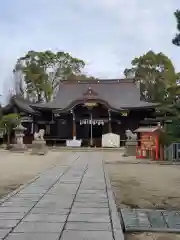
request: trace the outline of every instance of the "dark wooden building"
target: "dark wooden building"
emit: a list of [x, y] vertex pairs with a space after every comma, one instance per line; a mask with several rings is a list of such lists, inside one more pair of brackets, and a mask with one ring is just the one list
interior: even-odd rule
[[3, 108], [3, 113], [6, 114], [12, 112], [16, 112], [20, 114], [22, 123], [27, 129], [25, 139], [24, 138], [25, 143], [30, 143], [33, 138], [33, 133], [41, 128], [45, 128], [45, 138], [48, 144], [58, 144], [65, 145], [66, 140], [75, 137], [78, 139], [82, 139], [83, 146], [93, 145], [97, 146], [101, 146], [101, 138], [103, 134], [111, 132], [120, 135], [121, 143], [125, 140], [125, 130], [129, 129], [133, 131], [138, 128], [141, 121], [152, 116], [156, 104], [143, 101], [140, 98], [140, 90], [131, 79], [122, 79], [118, 80], [109, 80], [67, 81], [60, 81], [59, 90], [55, 99], [47, 103], [32, 103], [20, 97], [14, 96], [8, 105]]

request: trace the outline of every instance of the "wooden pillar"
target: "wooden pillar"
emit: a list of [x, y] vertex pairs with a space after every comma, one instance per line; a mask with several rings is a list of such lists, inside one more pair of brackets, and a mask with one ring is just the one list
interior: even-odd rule
[[71, 110], [72, 115], [73, 119], [73, 127], [72, 134], [73, 138], [76, 138], [76, 120], [75, 115], [73, 110]]
[[34, 132], [34, 116], [32, 116], [31, 128], [31, 132], [30, 132], [33, 136]]
[[32, 120], [31, 127], [31, 132], [30, 132], [33, 136], [34, 132], [34, 122]]
[[108, 111], [108, 132], [111, 133], [112, 133], [112, 129], [111, 120], [111, 113], [109, 109]]
[[90, 145], [92, 148], [93, 144], [93, 127], [92, 123], [93, 119], [92, 114], [92, 110], [90, 113]]

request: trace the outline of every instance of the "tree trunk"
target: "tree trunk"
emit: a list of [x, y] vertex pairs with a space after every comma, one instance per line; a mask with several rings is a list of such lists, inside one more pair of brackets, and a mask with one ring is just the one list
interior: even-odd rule
[[45, 98], [46, 102], [50, 102], [49, 101], [47, 94], [45, 94]]
[[41, 93], [37, 93], [38, 101], [38, 103], [41, 102]]
[[7, 131], [7, 149], [11, 148], [10, 147], [10, 131]]

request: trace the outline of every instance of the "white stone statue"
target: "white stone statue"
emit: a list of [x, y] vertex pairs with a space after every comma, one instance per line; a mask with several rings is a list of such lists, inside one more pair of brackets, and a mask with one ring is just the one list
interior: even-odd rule
[[125, 135], [126, 133], [127, 140], [136, 141], [137, 139], [137, 134], [136, 133], [132, 133], [132, 131], [128, 129], [127, 131], [126, 129]]
[[39, 132], [35, 132], [34, 135], [34, 140], [43, 140], [44, 142], [44, 138], [45, 130], [44, 129], [40, 129]]

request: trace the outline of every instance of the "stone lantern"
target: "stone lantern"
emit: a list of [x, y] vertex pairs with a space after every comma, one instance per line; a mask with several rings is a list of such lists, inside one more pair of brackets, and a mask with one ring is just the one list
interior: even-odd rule
[[15, 136], [16, 142], [13, 146], [12, 150], [16, 151], [25, 152], [23, 151], [27, 150], [27, 148], [25, 144], [23, 142], [24, 132], [26, 129], [27, 128], [23, 127], [21, 123], [19, 125], [14, 128], [13, 129], [15, 133]]

